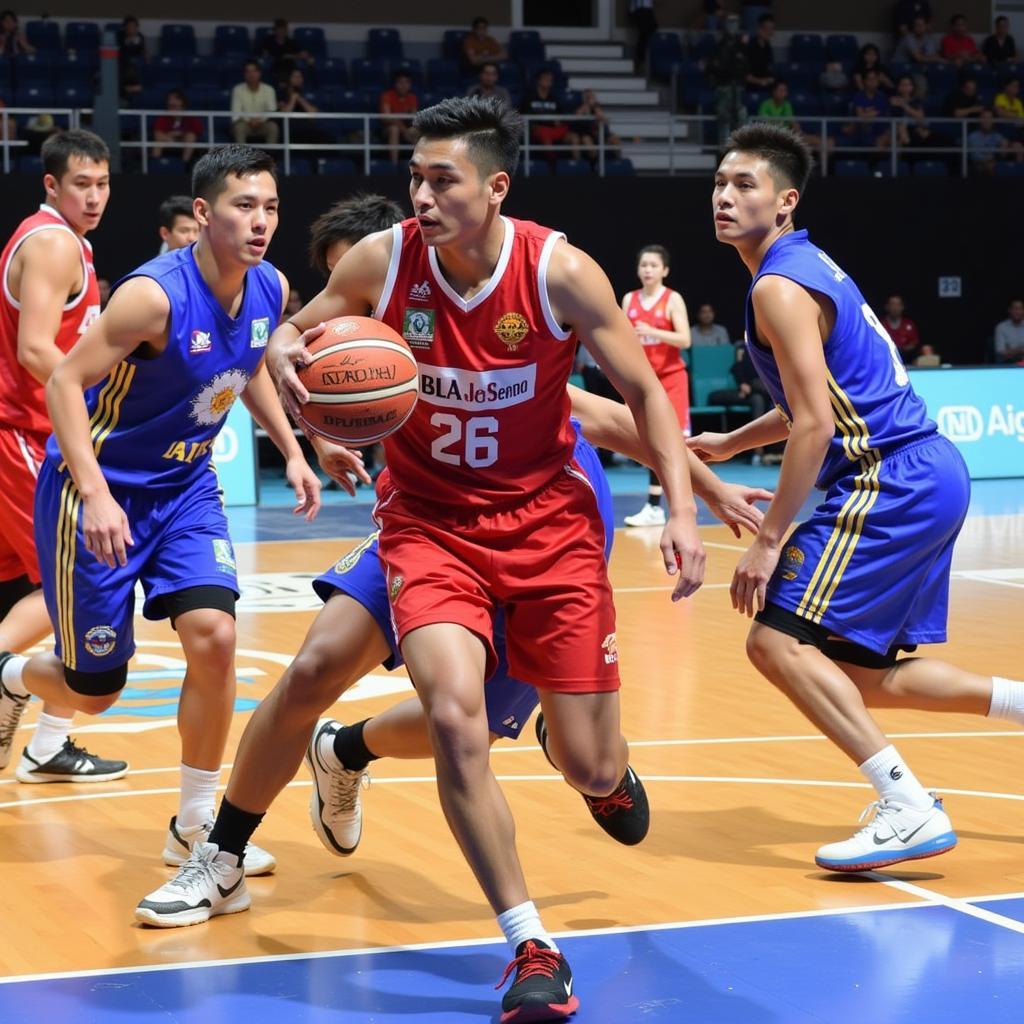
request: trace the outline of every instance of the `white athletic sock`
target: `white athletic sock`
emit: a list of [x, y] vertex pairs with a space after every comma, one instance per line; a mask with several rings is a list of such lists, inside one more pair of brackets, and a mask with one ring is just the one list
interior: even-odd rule
[[531, 900], [500, 913], [497, 917], [497, 922], [510, 946], [514, 956], [519, 945], [528, 939], [538, 939], [557, 952], [558, 946], [546, 931], [541, 923], [536, 906]]
[[29, 755], [38, 762], [42, 764], [50, 760], [62, 747], [72, 726], [72, 719], [49, 715], [44, 712], [40, 714], [35, 732], [29, 742], [27, 748]]
[[0, 673], [0, 681], [14, 696], [27, 696], [28, 692], [22, 681], [22, 671], [29, 658], [22, 656], [13, 656], [5, 662]]
[[930, 807], [933, 803], [933, 797], [925, 790], [893, 746], [888, 745], [859, 766], [860, 770], [876, 790], [881, 798], [888, 799], [920, 809]]
[[215, 820], [216, 790], [220, 776], [220, 770], [207, 771], [190, 767], [182, 763], [180, 767], [180, 799], [177, 820], [178, 827], [189, 828]]
[[1011, 721], [1019, 725], [1024, 725], [1024, 682], [1012, 680], [1000, 677], [993, 677], [992, 695], [988, 717]]

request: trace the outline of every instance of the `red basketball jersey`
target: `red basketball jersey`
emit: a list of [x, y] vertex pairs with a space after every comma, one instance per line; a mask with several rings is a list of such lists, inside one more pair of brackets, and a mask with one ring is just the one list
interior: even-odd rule
[[539, 490], [571, 461], [575, 438], [569, 422], [570, 404], [566, 389], [576, 347], [574, 336], [555, 322], [547, 295], [546, 271], [554, 246], [563, 235], [533, 223], [502, 218], [506, 230], [500, 255], [489, 283], [468, 301], [456, 293], [443, 275], [435, 248], [424, 245], [414, 218], [394, 226], [391, 262], [385, 288], [374, 315], [403, 335], [417, 356], [421, 394], [411, 418], [384, 443], [392, 479], [399, 490], [432, 502], [463, 506], [482, 506], [521, 498]]
[[66, 354], [100, 312], [100, 302], [90, 243], [76, 234], [64, 219], [54, 208], [44, 204], [39, 211], [22, 221], [0, 254], [0, 275], [3, 285], [0, 301], [0, 424], [38, 433], [48, 433], [52, 430], [44, 398], [43, 386], [17, 361], [17, 341], [20, 304], [12, 297], [9, 281], [10, 264], [19, 247], [30, 236], [44, 230], [63, 230], [72, 234], [80, 244], [84, 283], [80, 292], [65, 303], [55, 342], [58, 348]]
[[[670, 331], [675, 330], [672, 320], [668, 312], [668, 304], [674, 292], [670, 289], [664, 287], [652, 306], [645, 307], [641, 301], [643, 294], [642, 290], [632, 291], [629, 295], [627, 314], [632, 324], [643, 322], [656, 329]], [[685, 373], [685, 367], [681, 357], [680, 349], [662, 342], [653, 336], [648, 335], [641, 338], [645, 354], [659, 378], [663, 380], [668, 375]]]

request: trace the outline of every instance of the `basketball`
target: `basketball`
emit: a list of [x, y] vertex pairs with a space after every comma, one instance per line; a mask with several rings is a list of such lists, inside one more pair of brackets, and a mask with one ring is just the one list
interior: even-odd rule
[[360, 446], [381, 440], [400, 428], [412, 412], [418, 398], [419, 384], [417, 364], [408, 344], [396, 331], [379, 321], [368, 317], [348, 316], [328, 321], [322, 334], [308, 345], [309, 365], [299, 368], [298, 375], [311, 397], [300, 409], [302, 425], [325, 439], [348, 446]]

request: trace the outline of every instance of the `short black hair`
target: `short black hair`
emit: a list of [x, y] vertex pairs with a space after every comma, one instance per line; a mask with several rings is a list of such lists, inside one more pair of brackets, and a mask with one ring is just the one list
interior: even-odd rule
[[774, 16], [770, 13], [763, 13], [758, 19], [758, 28], [770, 22], [774, 24], [775, 20]]
[[327, 263], [327, 250], [338, 241], [346, 241], [354, 244], [370, 234], [390, 228], [394, 224], [404, 219], [405, 214], [400, 206], [392, 200], [379, 194], [356, 193], [347, 199], [336, 202], [314, 222], [311, 228], [309, 251], [311, 265], [325, 276], [328, 272]]
[[739, 128], [726, 141], [724, 155], [734, 151], [754, 154], [766, 160], [773, 179], [779, 187], [795, 187], [802, 195], [806, 189], [811, 170], [814, 162], [812, 153], [806, 142], [786, 124], [767, 121], [753, 121]]
[[106, 143], [97, 135], [91, 131], [80, 129], [69, 129], [50, 135], [43, 144], [40, 153], [42, 159], [44, 174], [50, 174], [59, 181], [66, 172], [71, 157], [76, 156], [99, 163], [110, 161], [110, 153]]
[[165, 102], [169, 100], [173, 96], [178, 96], [184, 104], [186, 101], [186, 96], [184, 90], [179, 87], [172, 87], [167, 92], [165, 96]]
[[189, 196], [181, 195], [173, 195], [166, 198], [160, 205], [158, 214], [159, 226], [172, 230], [176, 219], [180, 216], [194, 219], [193, 201]]
[[637, 260], [638, 264], [644, 254], [650, 253], [658, 256], [666, 268], [671, 266], [670, 254], [666, 247], [659, 244], [650, 244], [642, 247], [637, 254]]
[[247, 145], [231, 144], [210, 150], [196, 162], [192, 175], [192, 193], [194, 198], [202, 198], [212, 204], [226, 186], [228, 176], [241, 177], [264, 172], [271, 173], [276, 183], [277, 177], [275, 160], [264, 151]]
[[523, 134], [523, 117], [496, 97], [451, 97], [419, 112], [413, 121], [413, 128], [420, 139], [464, 139], [471, 157], [483, 174], [490, 174], [499, 169], [513, 175], [518, 163]]
[[262, 67], [261, 62], [253, 58], [249, 58], [244, 61], [242, 66], [243, 72], [250, 66], [254, 66], [255, 67], [262, 72]]
[[489, 22], [487, 18], [483, 16], [475, 16], [471, 24], [473, 29], [475, 29], [480, 25], [489, 25]]

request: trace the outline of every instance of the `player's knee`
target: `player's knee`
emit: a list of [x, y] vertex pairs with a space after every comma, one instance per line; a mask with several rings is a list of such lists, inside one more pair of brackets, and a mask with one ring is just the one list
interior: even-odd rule
[[290, 708], [311, 708], [318, 714], [331, 704], [337, 697], [338, 666], [336, 657], [332, 658], [330, 650], [317, 645], [310, 645], [299, 651], [281, 682], [284, 701]]
[[200, 622], [191, 624], [188, 649], [190, 669], [199, 669], [203, 675], [227, 675], [235, 656], [236, 632], [234, 619], [229, 615], [221, 613], [213, 613]]
[[481, 726], [477, 719], [457, 698], [443, 697], [432, 700], [427, 711], [433, 745], [436, 753], [450, 763], [467, 763], [482, 758], [486, 761], [489, 749], [489, 733], [485, 723]]
[[77, 710], [94, 715], [99, 714], [111, 707], [116, 701], [127, 680], [128, 668], [127, 664], [99, 672], [86, 672], [64, 666], [65, 685], [75, 694], [73, 704]]
[[607, 757], [578, 766], [570, 773], [563, 773], [570, 784], [581, 792], [591, 796], [607, 796], [616, 789], [623, 775], [615, 758]]
[[782, 648], [788, 638], [774, 630], [755, 623], [748, 634], [746, 642], [746, 653], [751, 664], [770, 680], [775, 681], [779, 675], [779, 667]]

